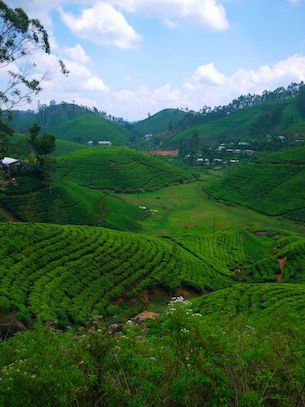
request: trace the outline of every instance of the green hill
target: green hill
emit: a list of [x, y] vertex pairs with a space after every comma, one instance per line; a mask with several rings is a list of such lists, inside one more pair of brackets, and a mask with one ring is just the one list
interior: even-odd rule
[[102, 218], [104, 224], [109, 227], [122, 230], [139, 230], [141, 228], [138, 222], [143, 219], [145, 213], [140, 209], [118, 198], [114, 197], [109, 194], [96, 191], [81, 186], [67, 180], [62, 180], [56, 177], [49, 186], [45, 184], [29, 173], [28, 175], [21, 175], [16, 177], [17, 185], [8, 185], [0, 197], [0, 208], [5, 211], [2, 216], [2, 220], [9, 219], [13, 219], [21, 221], [27, 221], [51, 223], [85, 225], [95, 225], [100, 224]]
[[250, 141], [259, 138], [265, 138], [266, 135], [272, 133], [287, 135], [292, 135], [296, 133], [303, 136], [305, 133], [305, 119], [298, 106], [298, 98], [294, 97], [287, 99], [264, 103], [232, 113], [226, 117], [211, 120], [204, 124], [189, 128], [181, 132], [169, 139], [169, 143], [176, 144], [181, 140], [187, 140], [191, 138], [194, 130], [198, 130], [200, 139], [218, 139], [225, 140], [241, 139]]
[[301, 284], [241, 284], [215, 292], [194, 301], [194, 309], [199, 311], [204, 315], [209, 315], [215, 318], [237, 318], [240, 314], [244, 314], [261, 317], [266, 315], [270, 318], [281, 313], [286, 314], [292, 311], [296, 313], [303, 318], [305, 318], [305, 286]]
[[171, 184], [187, 181], [192, 179], [191, 174], [184, 170], [162, 159], [150, 156], [141, 152], [125, 148], [94, 147], [89, 149], [83, 150], [68, 154], [59, 158], [58, 163], [58, 172], [60, 176], [72, 180], [81, 185], [97, 189], [105, 189], [128, 192], [160, 189]]
[[124, 128], [98, 115], [89, 114], [85, 114], [75, 118], [61, 122], [60, 125], [49, 127], [47, 131], [54, 135], [58, 138], [79, 143], [87, 144], [87, 142], [91, 140], [97, 142], [100, 140], [105, 140], [110, 141], [115, 145], [126, 145], [130, 139], [131, 133]]
[[175, 130], [179, 124], [179, 123], [187, 113], [181, 110], [177, 109], [165, 109], [141, 121], [137, 122], [133, 124], [135, 130], [142, 135], [148, 134], [152, 134], [154, 135], [165, 132]]
[[28, 314], [43, 320], [56, 321], [61, 324], [86, 321], [93, 315], [104, 313], [111, 303], [122, 297], [133, 298], [141, 293], [143, 289], [160, 285], [171, 291], [185, 285], [192, 286], [199, 290], [211, 290], [227, 287], [233, 283], [230, 276], [215, 268], [206, 267], [204, 262], [172, 242], [159, 238], [153, 238], [125, 232], [118, 232], [103, 228], [38, 224], [25, 224], [3, 223], [0, 227], [0, 255], [1, 259], [0, 272], [1, 284], [0, 301], [2, 308]]
[[[16, 134], [11, 137], [10, 142], [9, 150], [8, 154], [11, 156], [21, 158], [28, 158], [31, 154], [31, 148], [26, 140], [26, 136], [22, 134]], [[63, 140], [59, 139], [56, 139], [56, 147], [55, 151], [53, 155], [57, 157], [61, 155], [76, 151], [88, 147], [81, 144]]]
[[215, 198], [236, 203], [243, 206], [253, 209], [268, 215], [285, 216], [289, 218], [305, 220], [305, 147], [299, 147], [268, 155], [252, 163], [243, 164], [227, 172], [224, 178], [219, 181], [214, 181], [205, 188], [208, 193]]

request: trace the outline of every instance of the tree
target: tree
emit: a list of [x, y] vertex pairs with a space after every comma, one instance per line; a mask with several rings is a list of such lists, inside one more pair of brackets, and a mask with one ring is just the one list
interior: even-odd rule
[[109, 217], [111, 213], [109, 207], [107, 206], [106, 197], [107, 196], [103, 195], [95, 201], [93, 207], [96, 213], [96, 221], [97, 225], [102, 226], [103, 226], [106, 221]]
[[[31, 102], [31, 97], [38, 94], [42, 90], [41, 83], [45, 76], [44, 74], [38, 78], [34, 78], [38, 73], [38, 68], [33, 60], [33, 52], [39, 50], [47, 54], [51, 53], [48, 35], [42, 24], [36, 19], [32, 19], [28, 17], [24, 10], [20, 8], [12, 9], [0, 0], [0, 69], [6, 69], [8, 76], [8, 83], [5, 89], [0, 91], [0, 108], [3, 110], [8, 110], [23, 101], [27, 103]], [[62, 60], [57, 60], [62, 73], [66, 75], [69, 74]]]
[[29, 144], [34, 152], [35, 156], [35, 164], [37, 165], [37, 169], [38, 175], [42, 177], [49, 184], [50, 188], [50, 196], [51, 194], [51, 185], [52, 175], [55, 168], [55, 160], [49, 156], [55, 149], [56, 145], [54, 136], [49, 134], [44, 134], [40, 135], [40, 127], [35, 123], [29, 130], [29, 134], [27, 139]]
[[28, 141], [35, 153], [37, 158], [41, 156], [45, 156], [49, 155], [53, 152], [54, 152], [56, 146], [55, 141], [55, 137], [52, 135], [48, 134], [44, 134], [40, 135], [40, 127], [36, 124], [34, 124], [29, 130], [29, 132]]
[[300, 87], [299, 94], [299, 98], [298, 102], [299, 108], [304, 118], [305, 116], [305, 85], [303, 85]]

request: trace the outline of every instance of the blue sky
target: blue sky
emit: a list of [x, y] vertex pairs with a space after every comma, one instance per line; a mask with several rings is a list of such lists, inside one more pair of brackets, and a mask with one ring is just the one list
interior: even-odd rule
[[[44, 90], [38, 98], [47, 103], [50, 99], [72, 101], [98, 107], [112, 114], [132, 120], [140, 119], [165, 107], [186, 107], [198, 109], [204, 105], [224, 104], [243, 93], [258, 92], [305, 79], [305, 1], [301, 0], [52, 0], [11, 0], [7, 3], [12, 7], [23, 7], [30, 16], [39, 18], [47, 28], [52, 40], [54, 55], [63, 58], [70, 71], [69, 78], [64, 78], [54, 72], [45, 82]], [[38, 66], [42, 70], [53, 64], [55, 59], [38, 56]]]

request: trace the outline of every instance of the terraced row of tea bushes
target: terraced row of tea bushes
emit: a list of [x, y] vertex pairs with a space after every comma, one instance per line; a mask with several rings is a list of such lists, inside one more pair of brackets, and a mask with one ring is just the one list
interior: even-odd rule
[[175, 244], [166, 240], [122, 232], [118, 232], [103, 228], [68, 226], [18, 224], [0, 224], [0, 258], [2, 259], [0, 267], [0, 303], [3, 308], [16, 310], [29, 316], [33, 316], [45, 321], [56, 321], [61, 324], [83, 322], [95, 314], [104, 314], [112, 301], [120, 297], [132, 298], [138, 295], [142, 289], [160, 284], [171, 290], [187, 284], [205, 292], [230, 286], [233, 282], [231, 277], [215, 266], [211, 266]]
[[201, 235], [195, 234], [187, 236], [173, 238], [180, 246], [204, 260], [206, 264], [217, 266], [217, 270], [222, 268], [223, 272], [231, 274], [232, 271], [237, 270], [256, 262], [265, 257], [273, 241], [269, 242], [268, 239], [258, 238], [251, 233], [244, 230], [230, 228], [224, 231], [220, 231], [214, 234], [207, 234]]
[[194, 309], [198, 310], [204, 315], [210, 315], [214, 317], [220, 316], [224, 318], [231, 318], [238, 317], [240, 313], [247, 314], [252, 314], [256, 316], [270, 315], [274, 314], [279, 315], [282, 310], [285, 315], [288, 312], [294, 312], [305, 319], [305, 286], [301, 284], [238, 284], [233, 287], [221, 290], [199, 298], [194, 301]]
[[62, 156], [58, 161], [58, 172], [62, 177], [66, 177], [81, 185], [99, 189], [106, 189], [124, 192], [151, 190], [158, 189], [176, 183], [183, 182], [192, 178], [191, 174], [184, 170], [162, 159], [150, 156], [141, 152], [124, 148], [115, 148], [96, 147], [94, 148], [86, 149]]
[[145, 217], [143, 211], [125, 202], [110, 195], [83, 187], [71, 182], [58, 179], [54, 179], [51, 185], [48, 186], [40, 182], [34, 177], [24, 175], [16, 176], [16, 185], [10, 184], [1, 196], [0, 203], [17, 219], [21, 221], [26, 221], [47, 223], [70, 224], [83, 225], [88, 224], [94, 225], [99, 224], [99, 215], [96, 208], [98, 200], [104, 197], [108, 215], [104, 221], [107, 226], [122, 230], [139, 230], [141, 224], [137, 223]]
[[273, 255], [267, 257], [244, 269], [246, 279], [251, 282], [276, 282], [280, 273], [280, 267], [278, 263], [278, 259], [287, 258], [284, 269], [284, 273], [281, 279], [282, 282], [289, 283], [305, 283], [305, 239], [294, 237], [284, 238], [277, 241]]
[[[215, 198], [236, 203], [269, 215], [284, 215], [292, 218], [294, 212], [305, 208], [305, 164], [298, 165], [279, 163], [274, 164], [270, 163], [250, 163], [241, 165], [234, 170], [230, 172], [220, 181], [214, 181], [205, 188], [207, 192]], [[303, 215], [299, 212], [295, 217]]]

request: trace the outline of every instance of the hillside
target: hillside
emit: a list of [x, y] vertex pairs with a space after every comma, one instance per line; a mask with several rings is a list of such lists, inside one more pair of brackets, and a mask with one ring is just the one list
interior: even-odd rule
[[194, 300], [194, 310], [200, 311], [204, 315], [208, 315], [214, 318], [238, 318], [241, 314], [263, 317], [263, 316], [271, 318], [275, 315], [288, 314], [291, 312], [297, 313], [301, 318], [305, 319], [305, 286], [302, 284], [240, 284], [230, 288], [218, 291]]
[[[106, 226], [122, 230], [138, 230], [141, 228], [138, 222], [146, 215], [140, 209], [108, 194], [95, 191], [89, 189], [78, 185], [68, 180], [63, 181], [56, 177], [52, 181], [51, 186], [44, 184], [29, 174], [16, 177], [17, 185], [9, 185], [0, 197], [0, 209], [4, 210], [3, 219], [38, 222], [65, 224], [88, 225], [96, 225], [101, 223], [101, 218]], [[98, 209], [100, 204], [102, 209]], [[105, 212], [105, 218], [103, 213], [99, 212]]]
[[43, 320], [56, 321], [61, 325], [69, 322], [84, 322], [94, 315], [104, 313], [110, 305], [121, 297], [132, 299], [140, 294], [144, 288], [152, 288], [157, 285], [161, 285], [168, 290], [174, 290], [185, 285], [194, 287], [198, 290], [211, 290], [227, 287], [233, 283], [231, 275], [206, 265], [200, 259], [171, 242], [161, 239], [143, 236], [130, 233], [113, 231], [103, 228], [33, 224], [24, 224], [2, 223], [0, 227], [0, 255], [2, 260], [0, 268], [1, 288], [0, 304], [6, 304], [6, 309], [14, 309], [20, 312]]
[[77, 183], [91, 188], [130, 192], [134, 191], [155, 190], [176, 183], [181, 183], [192, 179], [191, 174], [184, 170], [164, 160], [150, 156], [141, 152], [125, 148], [94, 147], [65, 155], [59, 158], [58, 163], [58, 172], [61, 177], [72, 180]]
[[[10, 140], [10, 144], [8, 154], [13, 157], [24, 158], [28, 158], [31, 154], [31, 146], [27, 143], [25, 135], [15, 133]], [[53, 154], [55, 157], [82, 149], [88, 147], [81, 144], [63, 140], [59, 139], [56, 139], [56, 148]]]
[[161, 133], [171, 131], [176, 129], [180, 122], [187, 113], [183, 111], [178, 109], [165, 109], [141, 121], [134, 123], [133, 126], [136, 131], [142, 135], [151, 134], [155, 135]]
[[56, 126], [49, 127], [47, 130], [58, 138], [69, 141], [86, 144], [91, 140], [97, 142], [100, 140], [105, 140], [110, 141], [115, 145], [126, 145], [130, 139], [131, 133], [124, 128], [98, 115], [89, 114], [85, 114], [75, 118], [61, 122]]
[[212, 181], [205, 189], [213, 198], [232, 202], [258, 211], [268, 215], [277, 216], [285, 216], [289, 218], [304, 220], [305, 216], [305, 147], [299, 147], [268, 155], [252, 163], [243, 164], [226, 172], [226, 176], [219, 181]]
[[189, 140], [193, 134], [194, 130], [198, 130], [201, 139], [228, 140], [236, 140], [240, 139], [251, 141], [261, 138], [265, 138], [266, 135], [271, 133], [288, 135], [292, 135], [296, 133], [305, 134], [305, 119], [298, 106], [298, 98], [295, 97], [287, 99], [264, 103], [235, 112], [223, 118], [211, 120], [204, 124], [189, 128], [179, 133], [168, 140], [169, 144], [176, 144], [181, 140]]

